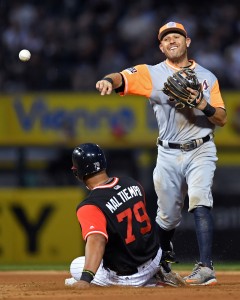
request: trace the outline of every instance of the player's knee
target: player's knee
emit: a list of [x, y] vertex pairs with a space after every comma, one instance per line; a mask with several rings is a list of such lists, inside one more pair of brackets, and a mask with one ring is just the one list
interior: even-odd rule
[[201, 195], [203, 196], [195, 196], [189, 197], [189, 208], [188, 210], [189, 212], [193, 212], [194, 209], [201, 206], [204, 207], [208, 207], [212, 208], [213, 202], [212, 196], [211, 198], [208, 193], [208, 196], [206, 196], [206, 194]]
[[181, 217], [174, 219], [168, 218], [164, 217], [166, 218], [162, 218], [158, 216], [156, 218], [156, 223], [163, 229], [168, 231], [174, 229], [178, 226], [179, 226], [179, 225], [181, 221]]

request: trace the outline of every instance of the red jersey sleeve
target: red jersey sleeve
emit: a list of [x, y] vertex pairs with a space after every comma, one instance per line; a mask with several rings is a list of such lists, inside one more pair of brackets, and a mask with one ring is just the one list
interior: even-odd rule
[[101, 210], [97, 207], [93, 205], [85, 205], [81, 207], [80, 207], [77, 212], [77, 217], [82, 229], [82, 235], [84, 240], [86, 240], [89, 235], [94, 233], [103, 234], [108, 241], [108, 236], [106, 226], [107, 228], [107, 222], [105, 217]]

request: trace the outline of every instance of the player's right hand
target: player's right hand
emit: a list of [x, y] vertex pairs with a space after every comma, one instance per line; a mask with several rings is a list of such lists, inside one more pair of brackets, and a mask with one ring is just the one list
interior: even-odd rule
[[77, 282], [72, 285], [72, 287], [76, 288], [77, 289], [86, 289], [90, 288], [91, 285], [89, 285], [91, 284], [85, 281], [81, 280]]
[[105, 95], [110, 95], [112, 93], [113, 87], [112, 89], [112, 84], [106, 80], [101, 80], [96, 83], [96, 88], [100, 93], [102, 96]]

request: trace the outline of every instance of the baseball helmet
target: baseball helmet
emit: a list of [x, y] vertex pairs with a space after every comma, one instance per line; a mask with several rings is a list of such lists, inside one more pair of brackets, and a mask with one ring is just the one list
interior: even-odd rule
[[73, 167], [72, 168], [73, 173], [78, 179], [83, 180], [85, 176], [97, 173], [103, 170], [105, 170], [107, 165], [105, 156], [102, 150], [97, 144], [89, 143], [84, 143], [86, 144], [81, 144], [76, 147], [73, 151], [72, 156]]

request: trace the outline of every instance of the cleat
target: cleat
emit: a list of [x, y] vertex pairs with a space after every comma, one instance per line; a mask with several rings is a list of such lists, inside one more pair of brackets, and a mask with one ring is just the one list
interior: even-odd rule
[[191, 274], [183, 278], [186, 284], [189, 285], [213, 285], [217, 284], [217, 280], [216, 278], [214, 269], [204, 266], [201, 262], [197, 264], [196, 264]]

